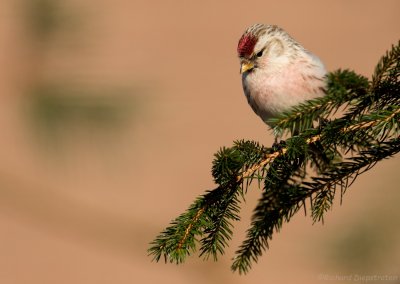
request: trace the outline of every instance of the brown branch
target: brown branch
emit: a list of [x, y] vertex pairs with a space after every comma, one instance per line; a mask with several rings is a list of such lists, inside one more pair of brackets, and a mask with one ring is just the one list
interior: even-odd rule
[[[256, 171], [264, 167], [268, 164], [273, 162], [277, 158], [283, 155], [285, 155], [288, 149], [287, 148], [283, 148], [278, 151], [268, 154], [258, 163], [253, 165], [241, 174], [236, 177], [236, 182], [238, 183], [242, 182], [245, 178], [251, 177]], [[400, 113], [400, 108], [383, 120], [375, 120], [352, 125], [343, 129], [342, 132], [347, 132], [370, 127], [374, 126], [383, 121], [386, 122], [392, 119], [395, 115]], [[206, 203], [203, 207], [199, 208], [196, 214], [192, 219], [190, 223], [185, 230], [185, 234], [179, 242], [177, 248], [178, 249], [182, 248], [190, 233], [194, 225], [200, 218], [206, 209], [207, 205]], [[310, 137], [306, 141], [307, 144], [311, 144], [316, 142], [321, 139], [321, 135], [319, 134]]]
[[[255, 172], [259, 169], [274, 161], [278, 157], [283, 155], [287, 153], [287, 148], [283, 148], [278, 151], [276, 151], [270, 154], [265, 155], [265, 158], [257, 164], [254, 165], [248, 169], [240, 175], [237, 176], [236, 179], [237, 182], [241, 182], [244, 178], [247, 178], [251, 176]], [[314, 143], [319, 140], [320, 140], [321, 136], [320, 135], [316, 135], [307, 139], [306, 142], [308, 144]]]
[[360, 122], [362, 123], [352, 125], [343, 129], [343, 132], [353, 131], [355, 130], [362, 129], [374, 126], [381, 122], [387, 122], [395, 117], [395, 115], [399, 114], [400, 112], [400, 108], [395, 111], [389, 116], [382, 120], [374, 120], [366, 122]]
[[207, 206], [208, 205], [205, 205], [199, 209], [196, 214], [192, 219], [190, 223], [186, 229], [185, 228], [185, 233], [181, 240], [179, 242], [177, 246], [177, 249], [181, 249], [182, 248], [184, 243], [188, 237], [194, 225], [199, 219], [204, 212]]
[[[283, 125], [288, 122], [299, 117], [303, 114], [304, 114], [304, 111], [301, 111], [293, 113], [288, 118], [281, 120], [278, 124], [277, 122], [277, 126], [279, 126]], [[327, 108], [335, 102], [332, 100], [330, 101], [329, 101], [324, 104], [318, 104], [313, 106], [308, 109], [308, 112], [311, 112], [315, 110], [316, 109], [320, 108], [325, 105], [326, 107]]]
[[266, 155], [264, 159], [257, 164], [254, 165], [248, 169], [240, 175], [237, 176], [236, 179], [237, 182], [241, 182], [244, 178], [250, 177], [254, 172], [263, 167], [269, 163], [273, 162], [274, 160], [280, 156], [285, 154], [287, 152], [287, 148], [283, 148], [280, 150]]
[[[236, 182], [241, 182], [245, 178], [252, 176], [256, 171], [270, 163], [280, 156], [285, 154], [287, 152], [287, 148], [282, 148], [282, 149], [273, 153], [266, 155], [264, 159], [259, 162], [259, 163], [254, 165], [236, 177]], [[392, 119], [396, 115], [400, 113], [400, 108], [395, 111], [389, 116], [382, 120], [375, 120], [352, 125], [343, 129], [342, 132], [347, 132], [370, 127], [374, 126], [383, 121], [387, 122]], [[321, 139], [321, 135], [314, 135], [307, 139], [305, 143], [310, 144], [315, 143]]]

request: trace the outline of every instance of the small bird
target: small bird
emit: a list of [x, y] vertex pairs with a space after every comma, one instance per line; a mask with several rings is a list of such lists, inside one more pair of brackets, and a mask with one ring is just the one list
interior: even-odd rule
[[274, 127], [268, 120], [276, 117], [284, 111], [288, 110], [292, 107], [308, 100], [325, 95], [326, 79], [325, 81], [326, 71], [324, 65], [318, 58], [303, 47], [281, 28], [275, 25], [255, 24], [246, 29], [239, 41], [237, 50], [241, 65], [240, 72], [242, 76], [242, 81], [243, 89], [249, 104], [257, 115], [269, 126]]

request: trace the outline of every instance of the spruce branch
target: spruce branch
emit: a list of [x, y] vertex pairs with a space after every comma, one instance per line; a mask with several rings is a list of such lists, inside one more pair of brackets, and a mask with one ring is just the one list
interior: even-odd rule
[[375, 68], [374, 74], [372, 76], [372, 89], [376, 89], [384, 82], [388, 80], [399, 81], [399, 72], [400, 64], [399, 60], [400, 56], [400, 39], [396, 45], [392, 45], [392, 48], [386, 52], [385, 56], [382, 56]]
[[[303, 201], [308, 198], [312, 199], [311, 206], [313, 222], [322, 221], [325, 212], [331, 209], [337, 188], [339, 186], [342, 196], [347, 188], [352, 184], [359, 175], [366, 171], [371, 169], [378, 161], [397, 154], [400, 150], [400, 136], [387, 142], [375, 145], [371, 150], [360, 152], [360, 155], [353, 157], [346, 161], [335, 164], [332, 168], [316, 177], [312, 177], [312, 182], [306, 182], [304, 181], [300, 184], [293, 183], [293, 180], [283, 180], [285, 173], [280, 180], [281, 183], [273, 183], [267, 178], [263, 194], [255, 210], [252, 220], [251, 228], [248, 230], [246, 239], [237, 251], [231, 268], [234, 271], [238, 270], [240, 274], [247, 273], [250, 268], [252, 262], [257, 262], [259, 256], [261, 256], [263, 251], [269, 247], [268, 241], [272, 239], [274, 231], [279, 232], [283, 221], [289, 222], [290, 218], [303, 206], [305, 206]], [[288, 165], [280, 165], [287, 175]]]
[[343, 104], [350, 104], [356, 99], [365, 95], [369, 86], [368, 79], [349, 70], [339, 70], [327, 75], [327, 94], [323, 97], [313, 99], [294, 107], [289, 111], [282, 113], [279, 117], [268, 120], [274, 127], [274, 132], [277, 134], [282, 134], [286, 131], [290, 131], [292, 135], [297, 132], [301, 132], [312, 127], [314, 120], [327, 118], [336, 112]]
[[381, 58], [369, 83], [366, 78], [348, 70], [339, 70], [328, 74], [327, 95], [322, 98], [311, 100], [292, 109], [273, 121], [274, 125], [274, 132], [279, 134], [292, 133], [291, 137], [272, 147], [266, 147], [256, 142], [243, 140], [235, 141], [231, 148], [222, 147], [215, 155], [212, 167], [212, 175], [217, 186], [195, 200], [184, 213], [178, 217], [152, 242], [148, 252], [157, 261], [164, 257], [165, 262], [181, 263], [200, 246], [200, 257], [217, 260], [219, 255], [223, 254], [233, 234], [233, 223], [240, 220], [240, 201], [244, 198], [250, 184], [256, 179], [262, 194], [253, 213], [252, 220], [245, 239], [237, 251], [231, 269], [245, 274], [268, 247], [274, 233], [279, 232], [284, 222], [288, 222], [302, 208], [310, 207], [313, 222], [323, 222], [325, 213], [332, 209], [336, 192], [340, 191], [340, 200], [359, 175], [373, 168], [378, 162], [400, 153], [400, 42]]

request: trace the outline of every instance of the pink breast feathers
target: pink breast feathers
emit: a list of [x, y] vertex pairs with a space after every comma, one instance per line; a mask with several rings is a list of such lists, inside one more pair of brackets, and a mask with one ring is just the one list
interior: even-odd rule
[[239, 57], [248, 57], [253, 53], [254, 47], [255, 46], [257, 42], [257, 38], [254, 36], [250, 34], [244, 34], [240, 39], [238, 45], [237, 50]]

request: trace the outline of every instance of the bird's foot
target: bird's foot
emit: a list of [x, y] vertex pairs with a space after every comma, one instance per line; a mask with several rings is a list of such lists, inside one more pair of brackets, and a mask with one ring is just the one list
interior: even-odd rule
[[274, 152], [281, 151], [282, 149], [286, 147], [286, 141], [284, 140], [280, 140], [278, 144], [278, 142], [276, 138], [275, 139], [275, 140], [272, 146], [273, 153]]

